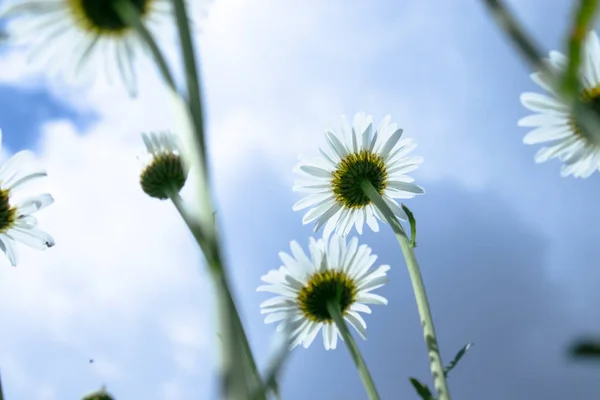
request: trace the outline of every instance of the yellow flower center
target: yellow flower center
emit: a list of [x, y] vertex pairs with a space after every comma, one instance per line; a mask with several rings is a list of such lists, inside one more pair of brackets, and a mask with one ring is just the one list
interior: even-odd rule
[[369, 181], [381, 196], [387, 186], [387, 169], [383, 158], [377, 154], [363, 149], [360, 153], [351, 153], [338, 164], [338, 168], [333, 174], [332, 186], [337, 202], [348, 208], [363, 208], [371, 202], [364, 192], [360, 185], [361, 181]]
[[179, 154], [168, 153], [153, 157], [152, 161], [142, 172], [140, 179], [140, 183], [144, 192], [150, 196], [156, 198], [163, 200], [169, 198], [169, 191], [173, 191], [179, 192], [185, 184], [187, 178], [188, 172]]
[[333, 301], [338, 301], [338, 290], [341, 290], [340, 306], [343, 315], [355, 301], [357, 292], [357, 288], [353, 279], [343, 272], [335, 270], [327, 270], [327, 271], [315, 273], [308, 281], [308, 282], [300, 291], [297, 298], [300, 309], [306, 318], [314, 322], [331, 323], [332, 319], [327, 309], [328, 302]]
[[17, 214], [17, 210], [10, 205], [9, 196], [9, 191], [0, 187], [0, 233], [5, 233], [13, 227], [16, 220]]
[[[121, 18], [115, 8], [116, 3], [123, 0], [67, 0], [67, 3], [75, 19], [81, 26], [84, 30], [101, 35], [121, 35], [133, 28]], [[139, 13], [142, 20], [152, 10], [152, 4], [157, 0], [127, 0]]]

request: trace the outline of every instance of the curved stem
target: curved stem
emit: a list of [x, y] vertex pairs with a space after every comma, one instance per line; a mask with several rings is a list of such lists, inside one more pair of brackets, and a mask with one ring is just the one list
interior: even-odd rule
[[[201, 249], [205, 257], [216, 286], [220, 321], [224, 324], [222, 328], [224, 356], [225, 360], [232, 360], [242, 355], [242, 362], [235, 363], [226, 366], [223, 393], [229, 393], [238, 390], [245, 393], [254, 388], [261, 382], [260, 376], [242, 323], [233, 298], [217, 244], [209, 239], [200, 223], [189, 215], [181, 197], [176, 189], [169, 192], [169, 197], [182, 217]], [[234, 375], [243, 374], [247, 365], [253, 375], [245, 381], [245, 388], [232, 388], [231, 385], [237, 383], [232, 377]], [[263, 393], [258, 392], [257, 399], [266, 399]]]
[[342, 315], [339, 303], [335, 302], [328, 302], [327, 307], [329, 314], [332, 317], [344, 340], [357, 368], [364, 387], [370, 400], [379, 400], [380, 398], [370, 373], [355, 341], [349, 330], [347, 325]]
[[440, 400], [450, 400], [449, 391], [444, 372], [444, 368], [439, 350], [432, 316], [424, 284], [413, 248], [403, 228], [391, 209], [371, 183], [367, 181], [363, 181], [361, 185], [365, 193], [369, 198], [379, 209], [383, 213], [394, 232], [399, 243], [405, 259], [411, 280], [423, 329], [424, 338], [428, 351], [430, 362], [430, 368], [436, 390]]

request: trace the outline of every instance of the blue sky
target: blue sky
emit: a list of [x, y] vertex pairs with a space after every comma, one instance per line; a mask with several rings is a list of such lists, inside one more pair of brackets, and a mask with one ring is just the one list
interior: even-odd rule
[[[425, 163], [413, 175], [428, 193], [408, 202], [419, 223], [419, 257], [445, 361], [468, 341], [476, 344], [449, 377], [453, 399], [586, 399], [596, 393], [598, 365], [571, 362], [565, 355], [566, 345], [579, 334], [600, 332], [600, 322], [593, 318], [599, 300], [596, 240], [599, 236], [596, 174], [586, 180], [560, 178], [558, 161], [537, 165], [532, 161], [537, 147], [521, 144], [526, 131], [515, 123], [528, 113], [518, 101], [522, 91], [539, 91], [529, 78], [529, 71], [480, 5], [464, 0], [453, 2], [298, 2], [215, 0], [202, 23], [201, 44], [213, 179], [236, 295], [254, 349], [264, 366], [275, 328], [262, 322], [258, 304], [269, 297], [255, 291], [261, 275], [279, 266], [278, 251], [288, 251], [290, 239], [305, 246], [313, 228], [301, 225], [302, 214], [290, 209], [299, 196], [291, 191], [297, 154], [314, 155], [324, 143], [323, 128], [338, 125], [339, 115], [365, 111], [377, 121], [388, 113], [420, 145], [413, 153], [425, 156]], [[154, 68], [142, 61], [139, 72], [142, 85], [139, 100], [128, 100], [123, 90], [99, 82], [91, 87], [71, 87], [25, 65], [22, 49], [3, 49], [0, 76], [0, 126], [3, 130], [3, 153], [32, 147], [47, 167], [56, 204], [40, 214], [40, 223], [57, 238], [57, 246], [42, 254], [21, 246], [22, 263], [14, 270], [6, 260], [0, 262], [0, 315], [6, 327], [0, 331], [0, 366], [7, 399], [73, 399], [104, 384], [119, 399], [142, 397], [153, 399], [214, 398], [215, 340], [210, 288], [194, 244], [171, 205], [146, 198], [137, 186], [141, 131], [174, 128]], [[383, 398], [415, 398], [407, 377], [430, 381], [427, 360], [408, 274], [390, 229], [386, 226], [378, 233], [366, 232], [359, 241], [370, 244], [380, 263], [391, 264], [390, 283], [380, 291], [390, 302], [366, 317], [368, 340], [360, 344]], [[317, 340], [310, 349], [293, 351], [282, 382], [284, 399], [365, 399], [358, 375], [344, 346], [327, 353]], [[510, 3], [545, 51], [561, 48], [572, 1], [527, 1]], [[192, 200], [193, 189], [186, 188], [185, 197]]]

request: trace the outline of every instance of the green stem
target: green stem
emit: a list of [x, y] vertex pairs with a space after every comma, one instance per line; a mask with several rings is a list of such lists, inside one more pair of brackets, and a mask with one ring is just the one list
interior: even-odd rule
[[[223, 390], [227, 391], [232, 390], [227, 384], [232, 380], [231, 376], [237, 374], [233, 371], [237, 369], [244, 370], [243, 365], [249, 367], [253, 375], [245, 381], [246, 386], [242, 390], [247, 393], [262, 382], [243, 326], [229, 286], [218, 245], [210, 239], [199, 222], [190, 216], [177, 190], [173, 190], [169, 193], [169, 197], [182, 217], [205, 256], [212, 277], [215, 282], [219, 301], [219, 316], [224, 322], [223, 332], [225, 345], [223, 350], [230, 353], [224, 354], [225, 360], [233, 360], [241, 355], [243, 363], [233, 363], [227, 366], [230, 370], [225, 372], [224, 386]], [[266, 396], [260, 396], [256, 398], [266, 400]], [[232, 332], [231, 336], [225, 333]]]
[[163, 77], [168, 85], [175, 91], [177, 91], [174, 80], [166, 61], [157, 44], [153, 37], [141, 20], [138, 10], [128, 1], [119, 1], [115, 3], [116, 10], [120, 17], [128, 24], [132, 25], [149, 48], [156, 62]]
[[573, 23], [571, 27], [569, 38], [569, 62], [566, 70], [563, 76], [562, 83], [562, 89], [565, 94], [572, 97], [576, 96], [579, 91], [579, 85], [578, 74], [581, 61], [581, 54], [582, 44], [587, 34], [589, 28], [592, 24], [598, 2], [598, 0], [580, 0], [579, 4], [579, 8], [575, 15]]
[[370, 400], [379, 400], [380, 398], [373, 380], [360, 351], [353, 337], [350, 332], [341, 312], [339, 302], [328, 302], [327, 307], [329, 314], [333, 319], [345, 342], [356, 366], [358, 370], [359, 374]]
[[203, 163], [203, 171], [208, 176], [204, 131], [204, 125], [203, 110], [200, 92], [200, 81], [195, 53], [194, 50], [186, 7], [185, 0], [172, 0], [181, 44], [181, 52], [185, 67], [187, 90], [190, 113], [197, 137], [197, 147]]
[[392, 228], [399, 243], [405, 259], [411, 280], [423, 329], [424, 336], [430, 361], [430, 368], [436, 390], [440, 400], [450, 400], [450, 395], [444, 372], [444, 368], [439, 349], [432, 316], [424, 284], [413, 248], [403, 228], [391, 209], [371, 183], [367, 181], [363, 181], [361, 185], [365, 193], [384, 215]]
[[527, 35], [508, 11], [506, 7], [501, 0], [483, 0], [489, 9], [497, 23], [508, 35], [516, 47], [520, 50], [522, 54], [534, 68], [545, 73], [551, 73], [547, 66], [543, 61], [543, 56], [531, 39]]
[[1, 377], [0, 379], [0, 400], [4, 400], [4, 397], [2, 388]]

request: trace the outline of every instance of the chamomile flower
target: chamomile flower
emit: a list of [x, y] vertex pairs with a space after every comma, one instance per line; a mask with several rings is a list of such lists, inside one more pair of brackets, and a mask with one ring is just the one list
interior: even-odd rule
[[[600, 132], [588, 132], [576, 120], [572, 114], [570, 106], [562, 100], [553, 89], [550, 77], [540, 72], [531, 75], [532, 80], [549, 94], [529, 93], [522, 93], [521, 98], [522, 104], [527, 108], [537, 113], [523, 118], [518, 121], [519, 126], [536, 128], [525, 135], [523, 142], [527, 144], [546, 144], [537, 153], [534, 159], [536, 163], [541, 163], [557, 157], [563, 164], [561, 168], [561, 176], [565, 177], [570, 175], [577, 177], [586, 178], [600, 168]], [[586, 38], [582, 51], [582, 63], [579, 75], [582, 86], [580, 99], [600, 112], [600, 42], [595, 32], [591, 31]], [[566, 68], [567, 58], [558, 51], [551, 51], [546, 61], [552, 71], [558, 74]]]
[[[119, 74], [130, 94], [136, 94], [136, 78], [134, 68], [134, 60], [138, 50], [147, 48], [145, 44], [132, 26], [124, 21], [116, 11], [115, 6], [120, 0], [11, 0], [0, 12], [0, 18], [8, 18], [8, 23], [6, 28], [10, 39], [14, 44], [31, 46], [30, 59], [40, 62], [46, 71], [52, 73], [63, 73], [68, 80], [89, 82], [90, 78], [97, 73], [98, 68], [103, 68], [110, 79]], [[131, 5], [138, 10], [141, 21], [151, 29], [157, 28], [161, 19], [170, 16], [170, 0], [129, 0]]]
[[339, 331], [328, 311], [327, 303], [332, 301], [339, 304], [343, 317], [358, 333], [364, 340], [366, 336], [366, 324], [360, 313], [370, 314], [371, 310], [367, 304], [387, 304], [387, 299], [371, 292], [387, 283], [387, 272], [391, 267], [384, 265], [371, 269], [377, 258], [368, 246], [358, 244], [358, 240], [355, 236], [347, 242], [344, 237], [335, 234], [328, 238], [316, 240], [309, 238], [309, 255], [305, 253], [296, 241], [291, 242], [291, 255], [281, 252], [279, 256], [284, 265], [277, 270], [272, 270], [260, 279], [267, 284], [260, 287], [256, 290], [269, 292], [279, 295], [264, 302], [260, 305], [262, 314], [267, 314], [265, 323], [279, 322], [277, 332], [287, 328], [291, 333], [291, 349], [301, 344], [307, 349], [322, 329], [325, 350], [336, 349]]
[[162, 132], [160, 133], [143, 133], [142, 138], [146, 147], [147, 151], [141, 158], [143, 165], [140, 181], [143, 191], [151, 197], [157, 198], [163, 200], [169, 198], [169, 193], [173, 191], [177, 193], [182, 189], [185, 184], [189, 170], [189, 166], [182, 154], [182, 146], [178, 136], [171, 133]]
[[[46, 176], [46, 171], [34, 167], [35, 155], [29, 151], [20, 151], [11, 157], [5, 164], [0, 167], [0, 249], [5, 253], [12, 265], [16, 266], [18, 262], [18, 253], [16, 247], [16, 242], [20, 242], [37, 249], [42, 250], [54, 246], [54, 239], [47, 233], [37, 228], [37, 219], [32, 214], [52, 204], [54, 200], [50, 194], [41, 194], [31, 197], [23, 197], [23, 188], [30, 182], [35, 179]], [[0, 147], [2, 135], [0, 130]]]
[[303, 216], [303, 223], [307, 224], [316, 220], [315, 231], [325, 225], [325, 237], [334, 231], [346, 236], [354, 226], [360, 235], [365, 222], [374, 232], [379, 230], [377, 219], [385, 221], [385, 217], [366, 195], [361, 186], [361, 181], [368, 181], [376, 189], [398, 218], [406, 220], [406, 214], [394, 199], [408, 199], [424, 192], [407, 173], [416, 169], [424, 161], [420, 156], [406, 157], [417, 145], [410, 139], [402, 138], [403, 130], [393, 123], [389, 115], [384, 118], [374, 133], [372, 127], [372, 117], [361, 112], [355, 115], [352, 129], [342, 115], [342, 128], [340, 134], [330, 129], [325, 132], [329, 149], [319, 149], [322, 157], [311, 160], [302, 160], [294, 169], [302, 177], [295, 182], [293, 190], [307, 194], [293, 206], [293, 210], [311, 209]]

